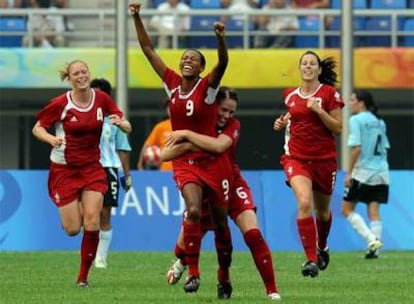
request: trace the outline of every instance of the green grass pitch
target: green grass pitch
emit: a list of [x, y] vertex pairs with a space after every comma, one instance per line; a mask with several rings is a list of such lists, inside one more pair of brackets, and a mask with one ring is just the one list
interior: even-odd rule
[[[109, 267], [105, 270], [92, 268], [89, 280], [93, 287], [89, 289], [81, 289], [74, 286], [80, 259], [78, 252], [48, 251], [50, 252], [0, 252], [0, 304], [53, 303], [99, 304], [104, 303], [173, 304], [218, 303], [223, 301], [216, 298], [216, 274], [217, 264], [214, 252], [202, 252], [200, 263], [201, 267], [201, 283], [199, 291], [195, 294], [185, 294], [182, 287], [184, 277], [176, 286], [169, 286], [166, 282], [166, 273], [173, 259], [173, 254], [166, 252], [111, 252], [108, 259]], [[317, 278], [303, 278], [299, 269], [305, 257], [301, 252], [273, 252], [274, 262], [279, 290], [283, 303], [341, 304], [414, 303], [414, 251], [383, 251], [378, 260], [365, 260], [363, 251], [358, 252], [331, 252], [331, 262], [327, 270], [321, 272]], [[231, 271], [233, 288], [232, 298], [224, 301], [241, 304], [271, 303], [266, 297], [264, 287], [249, 252], [234, 252]]]

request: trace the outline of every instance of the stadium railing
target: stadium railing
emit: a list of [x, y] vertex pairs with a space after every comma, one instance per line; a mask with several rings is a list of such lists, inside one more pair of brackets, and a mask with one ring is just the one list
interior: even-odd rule
[[[115, 24], [116, 13], [114, 9], [62, 9], [58, 10], [38, 9], [2, 9], [0, 13], [0, 19], [16, 17], [20, 17], [27, 21], [27, 29], [0, 29], [0, 38], [10, 36], [26, 36], [32, 37], [35, 33], [30, 26], [30, 20], [36, 15], [61, 15], [71, 20], [74, 25], [74, 29], [63, 32], [69, 47], [114, 47], [116, 42], [115, 35]], [[308, 46], [323, 48], [332, 46], [327, 45], [327, 37], [341, 37], [340, 22], [334, 31], [325, 27], [325, 20], [329, 17], [341, 17], [341, 11], [336, 9], [304, 10], [295, 10], [285, 11], [275, 10], [269, 11], [253, 10], [242, 12], [236, 12], [223, 9], [193, 9], [188, 14], [174, 13], [180, 17], [186, 16], [195, 17], [230, 17], [237, 20], [237, 26], [226, 32], [227, 37], [239, 37], [239, 43], [229, 47], [247, 49], [252, 48], [252, 41], [255, 37], [275, 35], [263, 30], [257, 30], [252, 24], [254, 17], [266, 15], [273, 16], [290, 15], [294, 14], [300, 18], [307, 18], [311, 16], [318, 26], [305, 26], [296, 31], [282, 31], [277, 35], [286, 35], [298, 37], [314, 37], [317, 45]], [[354, 9], [354, 19], [363, 18], [367, 21], [383, 18], [378, 22], [374, 22], [372, 27], [362, 26], [354, 28], [354, 37], [367, 38], [367, 42], [357, 46], [377, 46], [370, 44], [368, 37], [382, 37], [389, 38], [382, 47], [413, 47], [412, 43], [414, 35], [414, 30], [409, 27], [404, 30], [404, 23], [414, 20], [414, 10], [410, 9], [390, 10], [362, 9]], [[214, 37], [212, 27], [210, 31], [204, 29], [176, 32], [172, 34], [172, 48], [177, 48], [180, 37], [187, 37], [191, 39], [195, 37]], [[127, 29], [128, 42], [137, 44], [135, 31], [132, 23], [129, 19]], [[153, 9], [143, 9], [141, 13], [147, 23], [152, 16], [165, 14]], [[160, 33], [150, 30], [151, 37], [157, 37]], [[32, 38], [28, 47], [32, 46]], [[334, 47], [339, 45], [335, 42]]]

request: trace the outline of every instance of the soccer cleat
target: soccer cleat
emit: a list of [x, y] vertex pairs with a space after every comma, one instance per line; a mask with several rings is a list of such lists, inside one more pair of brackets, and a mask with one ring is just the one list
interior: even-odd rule
[[233, 290], [232, 286], [230, 282], [226, 282], [220, 283], [220, 281], [217, 285], [217, 294], [219, 299], [229, 299], [231, 298], [232, 290]]
[[173, 285], [175, 284], [179, 281], [187, 267], [186, 265], [182, 265], [179, 259], [177, 261], [173, 263], [167, 273], [167, 282], [169, 285]]
[[268, 299], [274, 301], [279, 301], [281, 300], [281, 296], [277, 293], [271, 293], [267, 295]]
[[88, 282], [89, 281], [78, 281], [76, 285], [77, 287], [82, 288], [87, 288], [91, 287]]
[[368, 250], [367, 250], [365, 255], [365, 259], [375, 259], [379, 258], [379, 250], [372, 251]]
[[317, 264], [319, 269], [323, 271], [324, 270], [327, 268], [330, 261], [329, 248], [327, 247], [324, 248], [326, 249], [321, 249], [317, 248], [318, 262]]
[[196, 276], [188, 276], [184, 284], [184, 290], [186, 293], [197, 292], [198, 289], [200, 284], [200, 278]]
[[368, 246], [367, 250], [371, 251], [375, 251], [379, 249], [383, 246], [382, 242], [378, 239], [375, 239], [375, 240], [369, 243]]
[[315, 262], [311, 261], [306, 261], [302, 266], [302, 275], [306, 277], [306, 276], [315, 277], [318, 275], [318, 266]]
[[106, 260], [98, 258], [96, 258], [93, 263], [95, 268], [105, 269], [107, 268], [107, 264]]

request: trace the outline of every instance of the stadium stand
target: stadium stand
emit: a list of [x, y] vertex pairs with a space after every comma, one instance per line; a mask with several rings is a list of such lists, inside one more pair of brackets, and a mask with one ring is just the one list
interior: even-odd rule
[[196, 9], [219, 9], [221, 6], [220, 0], [191, 0], [190, 3], [190, 7]]
[[[411, 18], [406, 20], [405, 21], [403, 29], [403, 30], [407, 32], [409, 31], [414, 32], [414, 18]], [[406, 47], [414, 47], [414, 36], [405, 36], [403, 39], [403, 45]]]
[[22, 44], [22, 39], [23, 35], [26, 31], [26, 19], [19, 17], [0, 17], [0, 32], [8, 34], [6, 35], [0, 35], [0, 47], [20, 47]]
[[[411, 46], [414, 33], [410, 26], [414, 17], [414, 10], [406, 8], [413, 8], [414, 0], [386, 0], [380, 1], [354, 0], [354, 29], [357, 36], [354, 42], [355, 47], [373, 46], [396, 47]], [[75, 27], [65, 34], [69, 47], [114, 47], [115, 43], [116, 17], [115, 12], [116, 0], [71, 0], [69, 9], [61, 9], [62, 13], [68, 18]], [[289, 31], [294, 37], [294, 47], [308, 48], [323, 47], [335, 48], [340, 46], [341, 24], [341, 18], [338, 10], [341, 6], [341, 1], [333, 0], [331, 4], [334, 10], [328, 9], [314, 10], [311, 15], [299, 10], [297, 13], [299, 17], [300, 27], [298, 31]], [[191, 30], [188, 34], [190, 47], [207, 48], [216, 48], [216, 42], [212, 28], [215, 21], [219, 20], [220, 16], [217, 12], [221, 0], [188, 0], [195, 9], [192, 12]], [[242, 19], [230, 18], [227, 25], [227, 32], [228, 44], [230, 48], [250, 48], [254, 45], [250, 40], [268, 34], [264, 31], [254, 27], [251, 21], [260, 14], [260, 10], [251, 10]], [[20, 46], [20, 40], [18, 36], [11, 34], [7, 21], [1, 21], [0, 38], [0, 45], [4, 47], [11, 46]], [[146, 0], [143, 4], [142, 14], [146, 23], [156, 13], [154, 9], [149, 9], [147, 5], [159, 0]], [[137, 44], [133, 23], [128, 21], [128, 40], [130, 44]], [[14, 13], [7, 13], [8, 10], [1, 10], [0, 18], [15, 18], [22, 13], [13, 9]], [[24, 11], [20, 18], [25, 20], [30, 11]], [[26, 31], [26, 27], [21, 22], [17, 30]], [[150, 35], [156, 38], [157, 32], [150, 30]], [[177, 43], [172, 46], [177, 48]], [[247, 26], [244, 22], [250, 22]], [[79, 14], [75, 11], [80, 9]]]
[[[313, 31], [317, 32], [321, 29], [321, 24], [320, 20], [317, 16], [313, 16], [305, 17], [301, 16], [303, 17], [299, 17], [299, 31]], [[295, 36], [294, 41], [294, 46], [298, 48], [317, 48], [319, 45], [319, 39], [318, 35], [314, 35], [316, 36]]]
[[[353, 0], [353, 8], [356, 9], [364, 9], [368, 8], [368, 1], [366, 0]], [[339, 9], [343, 6], [342, 5], [343, 0], [333, 0], [331, 3], [331, 7], [335, 9]]]
[[405, 9], [407, 6], [406, 0], [371, 0], [371, 5], [370, 7], [374, 9]]
[[[191, 19], [191, 31], [196, 32], [203, 32], [211, 34], [213, 27], [214, 23], [220, 19], [214, 16], [193, 16]], [[195, 35], [190, 37], [190, 47], [197, 48], [217, 48], [217, 43], [216, 39], [215, 39], [210, 36], [205, 35], [205, 36], [200, 35], [200, 36]]]

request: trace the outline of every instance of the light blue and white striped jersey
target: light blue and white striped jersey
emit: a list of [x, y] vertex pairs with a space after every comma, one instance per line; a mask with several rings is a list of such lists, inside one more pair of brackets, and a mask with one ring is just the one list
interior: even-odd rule
[[356, 179], [362, 183], [370, 185], [389, 184], [389, 167], [387, 159], [387, 150], [391, 147], [386, 132], [386, 127], [385, 123], [382, 119], [378, 119], [375, 115], [368, 111], [364, 111], [350, 117], [349, 124], [349, 131], [348, 146], [352, 147], [357, 146], [361, 146], [361, 153], [352, 171], [352, 178]]
[[124, 151], [131, 151], [131, 147], [128, 140], [127, 134], [117, 127], [111, 124], [109, 118], [105, 117], [102, 129], [102, 132], [100, 142], [100, 149], [101, 157], [100, 161], [103, 167], [108, 168], [108, 167], [121, 168], [121, 162], [119, 157], [117, 151], [121, 150]]

